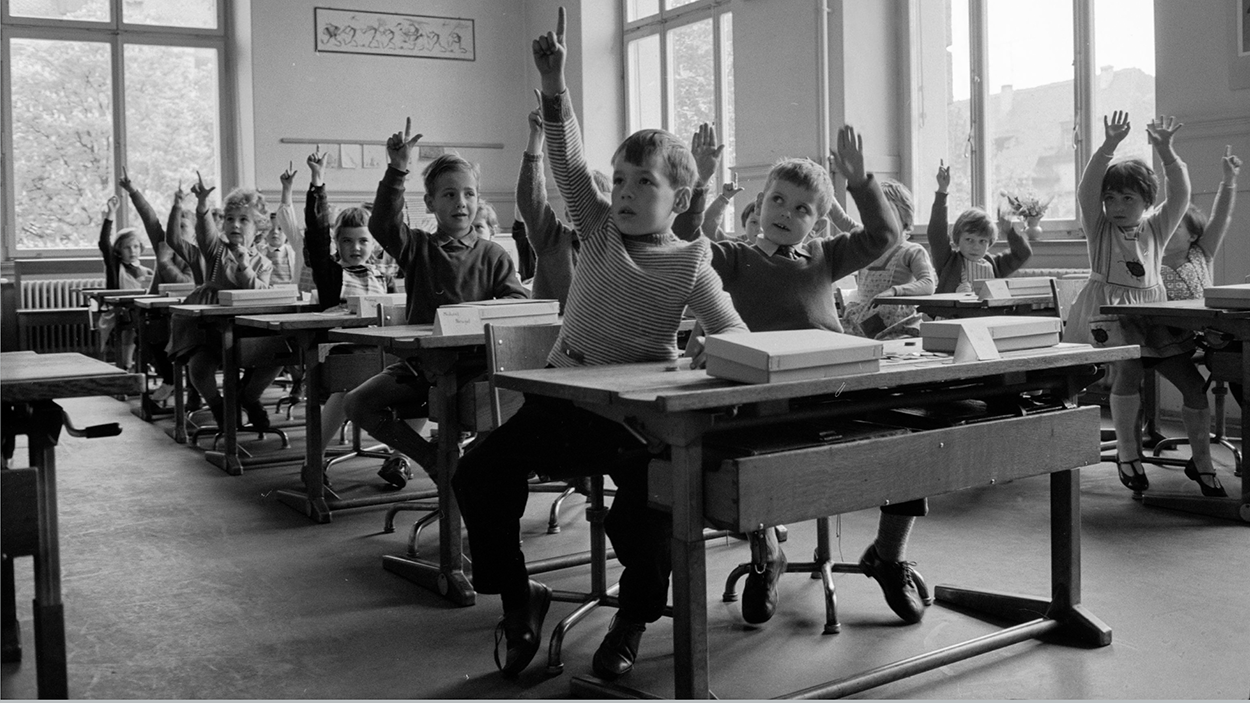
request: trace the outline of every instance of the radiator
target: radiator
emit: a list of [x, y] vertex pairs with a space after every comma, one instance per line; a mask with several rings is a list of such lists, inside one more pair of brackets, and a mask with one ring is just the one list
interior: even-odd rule
[[89, 311], [79, 292], [83, 288], [104, 288], [105, 280], [101, 278], [69, 278], [71, 279], [22, 280], [18, 315], [20, 348], [43, 353], [62, 352], [77, 352], [92, 355], [98, 354], [98, 335], [92, 328]]

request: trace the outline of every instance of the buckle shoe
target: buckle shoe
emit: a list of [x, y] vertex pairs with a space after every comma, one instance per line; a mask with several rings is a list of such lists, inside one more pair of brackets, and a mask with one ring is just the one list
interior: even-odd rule
[[743, 590], [741, 611], [743, 619], [749, 624], [761, 624], [769, 621], [775, 612], [779, 600], [778, 585], [781, 576], [786, 570], [788, 562], [784, 552], [778, 547], [777, 559], [765, 563], [762, 571], [757, 571], [753, 568], [746, 578]]

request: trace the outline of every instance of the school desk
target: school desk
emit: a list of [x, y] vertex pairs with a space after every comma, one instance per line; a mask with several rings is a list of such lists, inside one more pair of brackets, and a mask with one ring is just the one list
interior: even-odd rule
[[1053, 295], [1043, 295], [983, 300], [973, 293], [944, 293], [938, 294], [911, 296], [885, 296], [876, 298], [876, 302], [882, 304], [916, 306], [918, 311], [935, 318], [958, 318], [997, 315], [1036, 314], [1040, 312], [1053, 313], [1054, 308]]
[[[306, 443], [302, 475], [304, 490], [279, 489], [274, 495], [277, 500], [298, 510], [319, 523], [331, 522], [333, 510], [361, 507], [432, 497], [432, 492], [393, 492], [365, 497], [343, 498], [331, 491], [328, 498], [324, 483], [324, 457], [320, 450], [323, 439], [321, 432], [321, 404], [327, 394], [324, 389], [324, 374], [336, 368], [323, 353], [330, 329], [356, 329], [376, 324], [376, 319], [345, 312], [301, 312], [297, 313], [245, 316], [237, 318], [238, 325], [267, 330], [288, 340], [299, 353], [304, 372], [305, 395], [307, 399], [305, 415]], [[380, 364], [356, 370], [370, 377], [380, 370]], [[360, 361], [358, 355], [350, 361]]]
[[[145, 341], [145, 329], [148, 324], [164, 324], [167, 328], [170, 326], [171, 308], [182, 303], [183, 296], [161, 296], [135, 299], [134, 305], [139, 318], [139, 340], [141, 344]], [[185, 406], [185, 365], [175, 359], [171, 358], [174, 380], [174, 391], [171, 396], [174, 402], [174, 425], [165, 432], [178, 443], [182, 444], [186, 442], [187, 422]], [[140, 416], [151, 422], [151, 417]]]
[[[1059, 634], [1089, 645], [1109, 645], [1112, 631], [1081, 606], [1079, 468], [1099, 460], [1099, 409], [1076, 406], [1075, 398], [1096, 364], [1138, 356], [1136, 346], [1101, 350], [1065, 343], [1056, 347], [1005, 353], [1000, 359], [954, 364], [951, 359], [887, 360], [878, 373], [773, 384], [739, 384], [711, 377], [701, 370], [668, 370], [665, 363], [549, 369], [497, 373], [496, 385], [531, 394], [567, 399], [615, 420], [624, 420], [669, 450], [669, 461], [652, 467], [651, 492], [666, 494], [673, 515], [673, 621], [675, 693], [678, 698], [708, 698], [714, 682], [709, 680], [706, 566], [702, 534], [705, 518], [716, 526], [746, 532], [764, 525], [787, 524], [1041, 474], [1051, 474], [1051, 593], [1049, 599], [974, 591], [950, 586], [937, 586], [936, 598], [1023, 623], [980, 638], [783, 696], [837, 697], [847, 695], [1032, 638]], [[802, 418], [856, 417], [870, 411], [962, 399], [1018, 398], [1021, 393], [1044, 389], [1064, 400], [1061, 410], [827, 446], [761, 455], [748, 462], [725, 462], [716, 471], [704, 472], [702, 441], [707, 432], [774, 425]], [[622, 693], [596, 678], [576, 678], [573, 693], [595, 698]], [[891, 352], [905, 349], [906, 341], [885, 342]], [[671, 485], [660, 491], [665, 476]]]
[[[137, 305], [137, 300], [162, 297], [156, 294], [142, 293], [140, 294], [130, 294], [108, 295], [103, 297], [103, 303], [122, 312], [133, 322], [136, 335], [134, 359], [134, 368], [141, 373], [145, 373], [149, 362], [144, 328], [145, 319]], [[131, 409], [131, 413], [146, 421], [152, 421], [153, 415], [149, 390], [145, 382], [140, 395], [140, 405]]]
[[[32, 532], [20, 528], [5, 534], [5, 555], [35, 555], [35, 582], [34, 617], [38, 692], [41, 698], [67, 698], [66, 659], [57, 514], [55, 447], [64, 424], [64, 414], [56, 400], [75, 397], [124, 395], [138, 392], [143, 382], [142, 374], [130, 374], [115, 366], [78, 353], [37, 354], [32, 352], [7, 352], [0, 355], [0, 398], [6, 405], [12, 403], [22, 409], [7, 421], [15, 424], [5, 428], [6, 434], [17, 431], [28, 435], [30, 469], [4, 469], [5, 525], [21, 528], [32, 518], [37, 528]], [[6, 564], [4, 578], [11, 579], [13, 574]], [[5, 602], [6, 618], [12, 604]], [[4, 586], [11, 595], [11, 583]]]
[[[1235, 340], [1241, 342], [1240, 365], [1240, 381], [1244, 388], [1250, 388], [1250, 311], [1207, 308], [1202, 300], [1183, 300], [1146, 304], [1124, 305], [1106, 305], [1101, 307], [1101, 313], [1137, 317], [1151, 324], [1163, 325], [1201, 332], [1210, 329], [1229, 335]], [[1250, 474], [1243, 469], [1240, 481], [1239, 496], [1236, 488], [1226, 487], [1233, 495], [1227, 498], [1217, 498], [1188, 495], [1165, 494], [1149, 491], [1143, 493], [1142, 504], [1250, 522]], [[1243, 442], [1250, 432], [1250, 414], [1242, 407], [1240, 436]]]
[[[305, 301], [275, 304], [230, 306], [220, 305], [175, 305], [170, 308], [173, 318], [192, 318], [198, 325], [215, 327], [221, 333], [223, 378], [221, 393], [223, 401], [222, 427], [218, 428], [223, 437], [223, 451], [205, 451], [206, 460], [231, 475], [241, 475], [245, 466], [254, 467], [294, 463], [303, 459], [292, 452], [272, 452], [263, 457], [241, 456], [238, 441], [238, 432], [240, 348], [235, 322], [239, 316], [296, 312], [312, 304]], [[278, 365], [285, 362], [274, 360]]]
[[462, 362], [474, 357], [484, 357], [485, 334], [453, 335], [434, 335], [432, 325], [406, 325], [401, 326], [330, 330], [329, 340], [379, 346], [384, 351], [402, 359], [413, 359], [433, 385], [430, 395], [430, 415], [439, 423], [438, 450], [439, 559], [437, 563], [406, 556], [384, 556], [383, 563], [385, 568], [445, 597], [457, 605], [474, 605], [476, 595], [464, 572], [460, 513], [450, 484], [460, 456], [459, 437], [462, 428], [469, 429], [462, 420], [460, 388], [468, 378], [463, 375]]

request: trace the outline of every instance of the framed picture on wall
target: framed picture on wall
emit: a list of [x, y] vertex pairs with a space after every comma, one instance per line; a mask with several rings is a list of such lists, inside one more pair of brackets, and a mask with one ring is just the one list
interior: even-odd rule
[[469, 61], [475, 61], [475, 24], [473, 19], [376, 12], [370, 12], [314, 7], [315, 49], [319, 52], [360, 54]]

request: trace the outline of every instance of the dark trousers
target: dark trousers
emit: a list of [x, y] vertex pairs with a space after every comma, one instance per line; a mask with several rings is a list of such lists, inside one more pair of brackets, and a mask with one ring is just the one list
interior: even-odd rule
[[647, 508], [647, 467], [651, 457], [644, 444], [621, 425], [579, 408], [570, 402], [529, 396], [519, 412], [485, 438], [462, 458], [452, 484], [467, 528], [473, 556], [473, 585], [478, 592], [503, 594], [505, 600], [524, 596], [529, 578], [520, 544], [520, 522], [529, 496], [527, 479], [531, 472], [556, 479], [605, 474], [611, 476], [617, 490], [604, 526], [623, 567], [619, 596], [621, 615], [633, 621], [647, 623], [660, 619], [667, 600], [671, 563], [672, 522], [669, 513]]

